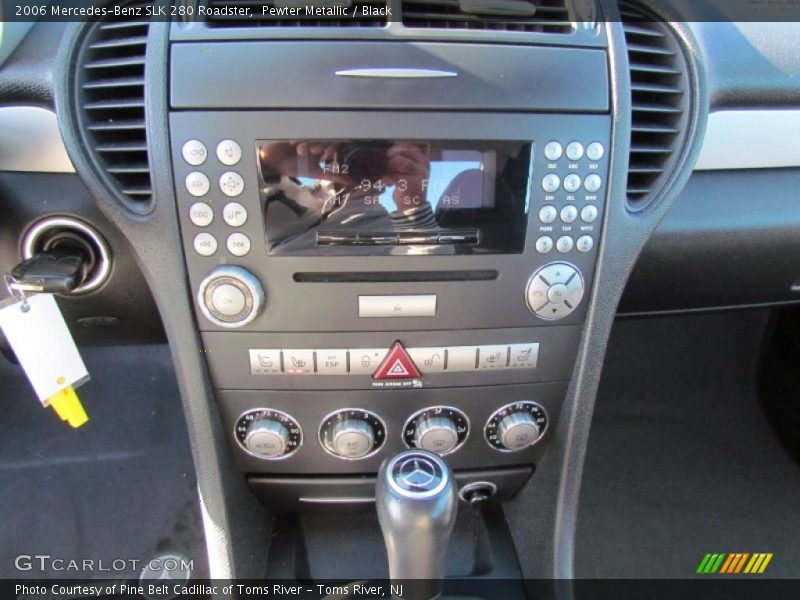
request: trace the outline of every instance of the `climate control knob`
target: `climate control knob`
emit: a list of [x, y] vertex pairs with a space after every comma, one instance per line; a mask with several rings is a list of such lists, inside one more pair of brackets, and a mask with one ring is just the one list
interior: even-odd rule
[[254, 409], [241, 415], [237, 421], [235, 428], [235, 437], [244, 450], [256, 457], [266, 459], [277, 459], [287, 457], [295, 452], [302, 443], [302, 430], [295, 420], [288, 414], [272, 409]]
[[200, 284], [197, 299], [198, 304], [204, 316], [210, 321], [216, 325], [227, 328], [239, 328], [252, 322], [261, 312], [265, 303], [265, 295], [259, 280], [247, 270], [238, 266], [219, 266], [210, 272]]
[[469, 422], [465, 414], [459, 410], [451, 407], [439, 406], [425, 409], [416, 413], [405, 423], [403, 436], [406, 445], [411, 448], [420, 448], [443, 456], [451, 453], [458, 449], [465, 441], [469, 433]]
[[320, 441], [324, 449], [331, 454], [340, 458], [352, 460], [365, 458], [377, 452], [384, 443], [386, 436], [385, 424], [376, 414], [370, 411], [359, 409], [345, 409], [336, 412], [326, 417], [321, 425], [319, 435]]
[[548, 419], [545, 409], [539, 404], [529, 401], [522, 401], [507, 405], [496, 411], [492, 415], [487, 422], [484, 433], [486, 441], [495, 449], [506, 452], [518, 451], [533, 445], [544, 435], [548, 423]]

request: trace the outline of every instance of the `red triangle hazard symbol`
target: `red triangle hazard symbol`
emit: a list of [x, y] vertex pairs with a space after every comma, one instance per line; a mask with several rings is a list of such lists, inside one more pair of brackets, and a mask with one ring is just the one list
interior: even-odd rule
[[392, 346], [381, 364], [373, 374], [373, 379], [383, 380], [386, 379], [415, 379], [421, 376], [419, 371], [408, 354], [400, 341], [396, 341]]

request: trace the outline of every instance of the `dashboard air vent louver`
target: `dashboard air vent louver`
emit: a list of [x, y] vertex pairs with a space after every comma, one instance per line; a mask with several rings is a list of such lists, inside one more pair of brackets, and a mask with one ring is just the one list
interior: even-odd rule
[[[279, 27], [283, 28], [294, 27], [381, 27], [386, 25], [387, 17], [379, 14], [380, 9], [386, 9], [386, 0], [357, 0], [338, 2], [322, 2], [318, 0], [311, 0], [293, 3], [279, 0], [207, 0], [208, 13], [206, 18], [208, 27]], [[332, 12], [321, 17], [312, 9], [329, 7]], [[336, 16], [336, 7], [348, 7], [347, 16]], [[242, 9], [249, 9], [252, 18], [236, 16]], [[264, 14], [264, 8], [272, 8], [279, 12], [273, 17]], [[284, 11], [293, 7], [299, 9], [299, 15], [294, 16]], [[353, 10], [357, 16], [352, 18]]]
[[[102, 20], [89, 25], [80, 50], [75, 74], [76, 78], [75, 92], [79, 124], [91, 159], [107, 177], [107, 182], [129, 208], [139, 213], [146, 213], [151, 209], [152, 191], [145, 122], [145, 56], [149, 22]], [[143, 6], [140, 1], [127, 6]]]
[[565, 0], [403, 0], [402, 5], [403, 24], [410, 28], [489, 30], [554, 33], [572, 33], [573, 27]]
[[628, 206], [632, 210], [642, 210], [655, 195], [668, 176], [685, 135], [688, 116], [688, 90], [687, 67], [680, 44], [671, 28], [656, 16], [634, 2], [623, 1], [618, 3], [627, 46], [631, 80], [632, 128], [627, 189]]

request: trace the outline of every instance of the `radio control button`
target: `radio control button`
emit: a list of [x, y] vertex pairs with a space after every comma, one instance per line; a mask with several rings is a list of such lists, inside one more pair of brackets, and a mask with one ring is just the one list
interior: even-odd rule
[[208, 257], [216, 253], [218, 245], [215, 237], [209, 233], [204, 232], [198, 234], [194, 237], [193, 244], [194, 249], [199, 255]]
[[572, 193], [580, 189], [582, 181], [580, 176], [576, 174], [572, 173], [565, 177], [564, 182], [564, 188], [566, 192]]
[[317, 369], [317, 373], [321, 375], [348, 375], [347, 362], [347, 349], [316, 349]]
[[242, 233], [237, 232], [228, 236], [226, 243], [227, 250], [234, 256], [241, 257], [246, 255], [250, 252], [251, 244], [249, 237]]
[[245, 224], [247, 220], [247, 210], [243, 205], [237, 202], [232, 202], [225, 205], [222, 213], [223, 219], [230, 227], [239, 227]]
[[281, 373], [280, 349], [249, 349], [250, 367], [250, 371], [252, 375], [262, 375], [277, 374]]
[[598, 210], [596, 206], [592, 205], [586, 205], [581, 211], [581, 220], [587, 223], [593, 223], [597, 219], [598, 215]]
[[350, 374], [357, 374], [372, 375], [384, 359], [388, 352], [388, 348], [374, 348], [366, 349], [350, 349]]
[[568, 205], [563, 207], [560, 213], [560, 217], [563, 222], [567, 224], [573, 223], [578, 217], [578, 211], [576, 207], [572, 205]]
[[185, 162], [193, 166], [198, 166], [202, 164], [206, 161], [208, 152], [206, 146], [199, 140], [194, 139], [186, 142], [185, 143], [182, 148], [182, 155]]
[[512, 344], [510, 347], [509, 368], [536, 368], [538, 361], [539, 343], [528, 343], [526, 344]]
[[441, 372], [445, 370], [445, 347], [426, 347], [424, 348], [407, 348], [407, 352], [418, 369], [423, 373]]
[[556, 191], [559, 189], [561, 181], [558, 175], [551, 173], [543, 178], [542, 182], [542, 186], [545, 192], [551, 193]]
[[573, 312], [581, 302], [584, 291], [584, 283], [581, 275], [577, 268], [567, 263], [555, 262], [544, 266], [535, 272], [528, 284], [526, 291], [527, 304], [530, 310], [539, 317], [546, 320], [555, 320], [565, 317]]
[[478, 346], [456, 346], [447, 348], [447, 366], [446, 370], [454, 372], [472, 371], [476, 369], [476, 365]]
[[586, 151], [586, 155], [589, 160], [595, 162], [600, 160], [603, 158], [605, 150], [603, 144], [599, 142], [593, 142], [588, 145]]
[[222, 141], [217, 145], [216, 152], [217, 157], [220, 162], [225, 165], [230, 166], [237, 164], [240, 160], [242, 155], [242, 150], [239, 144], [235, 140], [227, 139]]
[[486, 346], [479, 346], [478, 361], [478, 368], [486, 370], [497, 369], [505, 369], [508, 364], [508, 351], [509, 349], [507, 345], [488, 345]]
[[216, 287], [211, 294], [211, 299], [212, 309], [217, 313], [230, 317], [240, 314], [245, 309], [246, 303], [246, 298], [241, 289], [231, 284], [223, 284]]
[[554, 283], [548, 290], [547, 295], [548, 301], [552, 303], [559, 304], [563, 302], [567, 297], [569, 292], [567, 286], [562, 283]]
[[210, 189], [210, 182], [207, 176], [203, 172], [195, 171], [188, 174], [185, 179], [185, 187], [190, 194], [196, 197], [201, 197], [206, 195]]
[[558, 216], [558, 212], [556, 208], [550, 205], [546, 205], [540, 209], [539, 214], [539, 218], [542, 223], [546, 224], [550, 224], [554, 222]]
[[584, 146], [580, 142], [574, 141], [567, 145], [566, 152], [567, 158], [572, 161], [578, 161], [583, 157], [584, 153]]
[[229, 171], [222, 174], [219, 179], [219, 187], [222, 193], [230, 197], [235, 197], [240, 195], [244, 189], [244, 181], [241, 175], [234, 171]]
[[584, 186], [586, 190], [591, 193], [597, 192], [600, 188], [602, 184], [602, 180], [600, 176], [596, 174], [592, 174], [587, 176], [584, 182]]
[[563, 147], [559, 142], [555, 141], [548, 142], [545, 147], [544, 152], [546, 158], [551, 161], [555, 161], [562, 157], [563, 151]]
[[567, 253], [571, 251], [574, 246], [574, 242], [572, 238], [568, 236], [562, 236], [557, 240], [556, 245], [558, 252], [563, 253]]
[[584, 253], [589, 252], [593, 247], [594, 243], [592, 237], [587, 235], [579, 237], [576, 243], [576, 247], [579, 252]]
[[548, 236], [543, 236], [538, 238], [536, 242], [536, 249], [538, 253], [542, 254], [546, 254], [552, 251], [554, 244], [552, 238]]
[[314, 374], [314, 351], [309, 349], [283, 349], [283, 365], [284, 373], [290, 375], [307, 375]]
[[205, 227], [211, 224], [213, 220], [213, 210], [207, 203], [197, 202], [192, 205], [189, 210], [189, 216], [192, 223], [199, 227]]

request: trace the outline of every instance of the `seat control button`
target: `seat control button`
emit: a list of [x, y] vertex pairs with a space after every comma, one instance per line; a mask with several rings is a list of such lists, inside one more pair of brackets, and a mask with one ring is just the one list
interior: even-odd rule
[[484, 370], [505, 369], [508, 364], [508, 345], [487, 345], [479, 347], [478, 362], [478, 368]]
[[528, 343], [526, 344], [514, 344], [510, 345], [509, 362], [509, 368], [536, 368], [538, 361], [539, 347], [539, 343]]
[[250, 371], [252, 375], [260, 375], [281, 374], [281, 368], [280, 349], [249, 349], [250, 367]]
[[314, 363], [314, 351], [310, 349], [282, 349], [283, 359], [283, 369], [285, 374], [292, 375], [305, 375], [314, 374], [315, 370]]

